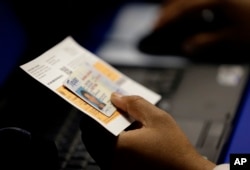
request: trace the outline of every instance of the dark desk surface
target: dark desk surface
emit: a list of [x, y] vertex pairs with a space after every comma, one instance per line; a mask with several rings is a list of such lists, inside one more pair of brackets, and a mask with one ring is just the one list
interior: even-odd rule
[[230, 154], [245, 153], [250, 154], [250, 134], [249, 136], [250, 130], [250, 85], [248, 82], [247, 90], [246, 90], [244, 99], [242, 105], [241, 109], [239, 111], [239, 115], [235, 121], [236, 125], [231, 134], [228, 145], [225, 151], [225, 156], [223, 156], [222, 161], [222, 162], [226, 162], [229, 163], [230, 161]]

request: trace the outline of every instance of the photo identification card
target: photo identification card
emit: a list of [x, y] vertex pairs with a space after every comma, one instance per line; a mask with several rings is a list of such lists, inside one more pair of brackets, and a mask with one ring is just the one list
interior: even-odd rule
[[101, 73], [94, 69], [87, 62], [83, 64], [68, 77], [64, 83], [65, 86], [82, 99], [89, 104], [104, 114], [109, 117], [116, 111], [116, 109], [113, 105], [110, 100], [110, 97], [113, 92], [117, 92], [126, 95], [127, 93], [109, 80]]

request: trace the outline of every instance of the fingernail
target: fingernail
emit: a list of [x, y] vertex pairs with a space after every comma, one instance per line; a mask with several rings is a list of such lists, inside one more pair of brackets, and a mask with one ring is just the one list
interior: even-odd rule
[[115, 92], [113, 94], [112, 92], [112, 97], [119, 98], [121, 98], [123, 95], [119, 93]]

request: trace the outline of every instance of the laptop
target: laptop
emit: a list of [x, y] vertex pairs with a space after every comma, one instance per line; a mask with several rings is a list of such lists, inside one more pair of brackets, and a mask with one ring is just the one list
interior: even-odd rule
[[[162, 100], [156, 105], [172, 115], [199, 152], [209, 159], [216, 162], [219, 158], [228, 136], [233, 128], [231, 125], [235, 117], [241, 100], [241, 95], [244, 91], [248, 73], [248, 66], [236, 65], [211, 65], [206, 63], [197, 65], [191, 62], [184, 57], [171, 55], [165, 56], [154, 56], [141, 53], [136, 47], [137, 42], [150, 30], [159, 8], [158, 4], [152, 3], [132, 3], [122, 7], [119, 11], [108, 34], [105, 34], [104, 40], [94, 52], [101, 57], [135, 80], [143, 84], [163, 96]], [[82, 118], [77, 109], [68, 105], [63, 101], [24, 73], [18, 71], [18, 73], [11, 76], [11, 80], [7, 85], [7, 89], [2, 89], [8, 94], [1, 101], [1, 127], [6, 126], [17, 126], [29, 130], [47, 138], [54, 140], [58, 150], [61, 169], [100, 169], [87, 151], [81, 140], [81, 133], [79, 129], [79, 120]], [[20, 56], [16, 53], [22, 53], [22, 49], [16, 48], [15, 53], [10, 56]], [[16, 86], [16, 82], [26, 82], [24, 83], [18, 83], [18, 90], [13, 90]], [[36, 94], [30, 93], [26, 91], [33, 91], [39, 89]], [[1, 76], [2, 83], [7, 79]], [[11, 64], [15, 65], [19, 58]], [[40, 107], [42, 102], [45, 107]], [[223, 83], [220, 86], [218, 82]], [[61, 108], [59, 112], [57, 108]]]
[[240, 64], [230, 64], [196, 63], [190, 61], [183, 56], [171, 55], [154, 55], [141, 52], [138, 48], [138, 42], [152, 29], [152, 24], [156, 18], [159, 7], [158, 3], [133, 2], [125, 5], [120, 10], [114, 20], [104, 40], [95, 53], [100, 57], [119, 69], [122, 72], [137, 81], [162, 95], [162, 99], [157, 106], [170, 113], [175, 119], [191, 142], [203, 156], [214, 162], [218, 162], [224, 146], [233, 127], [232, 123], [237, 114], [238, 109], [248, 80], [249, 70], [249, 66]]

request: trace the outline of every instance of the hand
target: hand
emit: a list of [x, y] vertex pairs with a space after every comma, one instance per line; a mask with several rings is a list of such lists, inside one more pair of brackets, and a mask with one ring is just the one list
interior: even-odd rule
[[121, 133], [118, 137], [116, 142], [115, 157], [114, 155], [113, 169], [145, 169], [160, 169], [183, 170], [187, 169], [198, 170], [212, 170], [216, 165], [205, 159], [198, 153], [196, 151], [182, 131], [171, 116], [167, 113], [148, 102], [142, 98], [137, 96], [121, 96], [115, 93], [111, 97], [111, 101], [117, 108], [131, 116], [135, 121], [133, 125], [137, 125]]
[[250, 0], [193, 0], [189, 1], [185, 0], [167, 0], [162, 7], [160, 14], [155, 26], [156, 29], [166, 24], [170, 24], [174, 21], [179, 20], [187, 15], [192, 12], [198, 10], [216, 8], [220, 10], [220, 11], [228, 22], [224, 27], [219, 27], [212, 31], [208, 31], [198, 32], [185, 40], [181, 42], [183, 51], [188, 55], [191, 55], [199, 53], [205, 53], [217, 46], [217, 51], [221, 49], [220, 46], [226, 45], [225, 51], [236, 51], [236, 53], [250, 53], [249, 49], [250, 43], [250, 24], [249, 20], [250, 16]]

